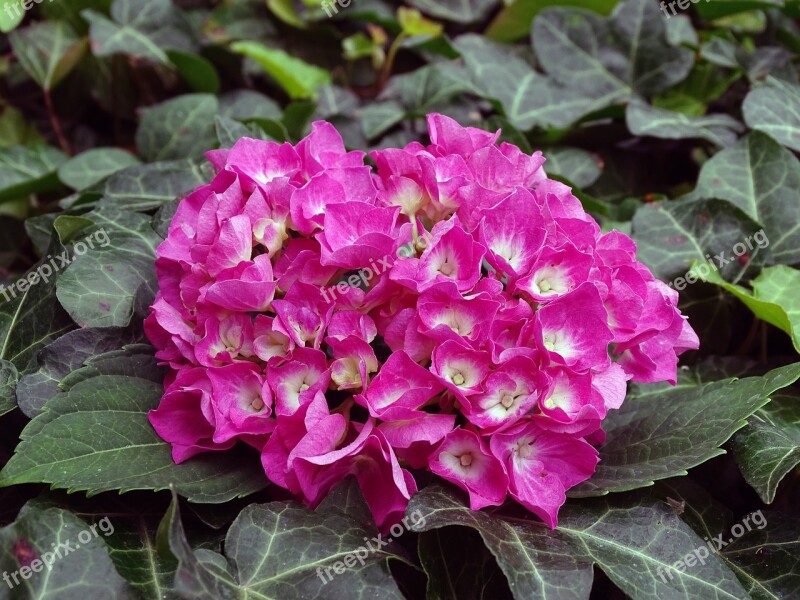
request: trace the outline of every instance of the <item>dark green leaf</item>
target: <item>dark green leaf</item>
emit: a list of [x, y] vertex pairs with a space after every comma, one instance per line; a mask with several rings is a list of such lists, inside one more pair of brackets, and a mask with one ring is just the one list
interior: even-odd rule
[[16, 452], [0, 474], [0, 485], [7, 486], [30, 482], [50, 483], [52, 487], [95, 494], [111, 490], [127, 491], [140, 489], [163, 490], [174, 484], [178, 492], [194, 502], [219, 503], [257, 491], [267, 485], [259, 464], [252, 456], [245, 459], [234, 452], [212, 453], [193, 458], [179, 465], [173, 463], [170, 446], [160, 439], [148, 421], [147, 413], [157, 406], [163, 391], [161, 384], [131, 376], [103, 375], [82, 381], [64, 393], [56, 396], [47, 403], [43, 412], [26, 427]]
[[[68, 511], [57, 508], [41, 508], [30, 503], [24, 507], [15, 521], [0, 531], [0, 568], [6, 573], [16, 575], [19, 585], [9, 598], [55, 598], [69, 600], [112, 598], [120, 600], [133, 600], [137, 597], [126, 581], [120, 576], [109, 557], [103, 531], [97, 527], [92, 531], [89, 524]], [[18, 573], [21, 566], [39, 568], [24, 580]], [[85, 543], [81, 542], [88, 532], [90, 540]], [[52, 568], [44, 565], [45, 560]]]
[[6, 360], [0, 360], [0, 416], [5, 414], [16, 408], [17, 405], [15, 391], [18, 381], [18, 373], [14, 364]]
[[434, 17], [459, 23], [472, 23], [484, 17], [492, 8], [498, 4], [498, 0], [409, 0], [409, 4]]
[[598, 495], [649, 486], [656, 480], [685, 474], [687, 470], [723, 453], [720, 446], [746, 424], [746, 419], [767, 403], [771, 394], [789, 385], [800, 378], [800, 362], [771, 371], [764, 376], [739, 379], [730, 379], [697, 385], [683, 385], [668, 389], [658, 388], [654, 394], [629, 395], [619, 410], [610, 412], [604, 423], [607, 438], [600, 448], [600, 462], [593, 477], [572, 490], [571, 496]]
[[46, 21], [12, 32], [9, 36], [15, 55], [32, 78], [45, 90], [52, 90], [70, 73], [81, 60], [87, 49], [87, 40], [77, 37], [67, 23], [60, 21]]
[[800, 152], [800, 86], [771, 77], [769, 84], [752, 90], [745, 99], [742, 108], [746, 123], [752, 128], [765, 133], [790, 148]]
[[207, 150], [213, 149], [216, 144], [216, 138], [214, 128], [214, 118], [218, 110], [218, 102], [215, 96], [207, 94], [191, 94], [177, 97], [145, 110], [136, 133], [136, 145], [143, 158], [148, 161], [157, 161], [174, 159], [201, 158]]
[[140, 164], [139, 160], [133, 155], [126, 151], [116, 148], [96, 148], [77, 155], [61, 165], [58, 171], [59, 178], [65, 184], [76, 190], [83, 190], [101, 181], [107, 177], [127, 167]]
[[649, 136], [665, 139], [701, 138], [721, 147], [730, 146], [736, 142], [738, 133], [744, 132], [744, 128], [736, 119], [724, 114], [691, 117], [684, 114], [651, 106], [638, 99], [634, 99], [629, 104], [626, 110], [626, 122], [631, 133], [641, 136]]

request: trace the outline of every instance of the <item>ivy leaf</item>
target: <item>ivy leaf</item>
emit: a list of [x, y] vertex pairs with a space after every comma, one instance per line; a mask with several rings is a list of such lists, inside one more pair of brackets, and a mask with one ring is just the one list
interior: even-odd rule
[[202, 158], [205, 152], [216, 146], [216, 137], [214, 127], [214, 118], [218, 111], [218, 102], [215, 96], [208, 94], [190, 94], [176, 97], [150, 108], [144, 110], [136, 135], [136, 146], [142, 157], [148, 161], [194, 158]]
[[739, 431], [733, 438], [733, 450], [740, 469], [745, 479], [756, 491], [764, 502], [768, 504], [773, 501], [779, 484], [784, 477], [800, 464], [800, 395], [790, 390], [785, 390], [772, 396], [771, 402], [754, 414], [750, 419], [747, 426]]
[[89, 229], [84, 239], [96, 242], [91, 250], [77, 257], [58, 278], [57, 295], [63, 307], [79, 325], [93, 327], [123, 327], [128, 325], [133, 314], [134, 297], [139, 293], [144, 293], [149, 300], [153, 298], [157, 287], [154, 264], [156, 247], [161, 240], [150, 225], [150, 219], [146, 216], [117, 209], [105, 208], [84, 215], [95, 220], [96, 226]]
[[[766, 263], [770, 256], [770, 244], [760, 226], [741, 211], [724, 201], [695, 201], [686, 200], [645, 204], [635, 213], [632, 223], [632, 235], [638, 246], [637, 258], [647, 265], [659, 279], [667, 281], [678, 275], [685, 275], [695, 262], [709, 263], [710, 267], [719, 270], [722, 277], [727, 280], [737, 280], [745, 277], [757, 267]], [[746, 261], [739, 261], [734, 252], [743, 248], [748, 257]], [[680, 292], [683, 286], [677, 285]]]
[[90, 35], [92, 50], [96, 56], [105, 57], [120, 53], [167, 65], [171, 63], [165, 51], [168, 48], [189, 51], [194, 50], [194, 44], [177, 10], [169, 0], [114, 0], [111, 7], [111, 16], [113, 20], [94, 10], [85, 10], [80, 13], [90, 24]]
[[733, 147], [721, 151], [703, 165], [692, 198], [716, 198], [726, 200], [738, 207], [754, 220], [762, 225], [770, 241], [770, 250], [775, 263], [793, 264], [800, 263], [800, 161], [788, 150], [763, 133], [752, 132]]
[[591, 185], [600, 177], [602, 170], [602, 161], [599, 157], [579, 148], [561, 147], [547, 149], [544, 153], [546, 158], [545, 168], [549, 176], [556, 176], [567, 178], [580, 188], [585, 188]]
[[57, 189], [59, 184], [56, 174], [57, 168], [67, 160], [66, 155], [56, 148], [44, 145], [33, 146], [15, 146], [7, 148], [0, 148], [0, 203], [30, 194], [39, 193]]
[[667, 389], [658, 388], [655, 394], [630, 394], [619, 410], [610, 412], [603, 425], [608, 437], [599, 449], [601, 460], [592, 478], [571, 490], [570, 495], [575, 497], [599, 495], [645, 487], [657, 480], [686, 474], [687, 470], [723, 453], [720, 446], [746, 424], [746, 419], [767, 403], [771, 394], [791, 384], [800, 377], [800, 362], [773, 370], [762, 377], [734, 378], [697, 385], [684, 385]]
[[750, 597], [756, 600], [772, 600], [796, 597], [800, 590], [800, 569], [798, 569], [798, 556], [800, 556], [800, 520], [775, 512], [762, 512], [763, 523], [758, 523], [741, 536], [735, 539], [722, 550], [722, 556], [736, 573]]
[[40, 412], [46, 401], [59, 393], [59, 383], [72, 372], [78, 370], [89, 359], [120, 348], [137, 340], [137, 335], [132, 331], [119, 328], [86, 328], [68, 332], [41, 350], [37, 356], [37, 370], [21, 378], [16, 390], [17, 400], [20, 408], [27, 417], [33, 418]]
[[[115, 598], [121, 600], [133, 600], [137, 597], [126, 581], [120, 576], [110, 558], [102, 535], [91, 535], [88, 542], [82, 542], [88, 532], [92, 534], [88, 524], [70, 512], [57, 508], [42, 508], [30, 503], [23, 507], [15, 521], [0, 530], [0, 567], [5, 573], [17, 575], [21, 566], [38, 569], [27, 579], [18, 576], [19, 583], [18, 596], [29, 598]], [[44, 567], [43, 561], [50, 563], [52, 568]]]
[[402, 105], [394, 101], [385, 101], [383, 102], [375, 102], [364, 107], [361, 111], [361, 124], [362, 130], [367, 139], [375, 139], [390, 129], [405, 118], [406, 112]]
[[790, 335], [796, 350], [800, 353], [800, 300], [796, 292], [800, 283], [800, 271], [784, 265], [778, 265], [763, 269], [751, 283], [753, 288], [752, 292], [741, 286], [728, 283], [721, 278], [718, 273], [702, 271], [695, 266], [691, 271], [696, 274], [698, 279], [712, 283], [726, 290], [740, 300], [759, 318], [775, 326]]
[[634, 99], [628, 105], [626, 112], [626, 123], [632, 134], [640, 136], [650, 136], [663, 139], [676, 139], [695, 138], [704, 139], [720, 147], [730, 146], [736, 142], [738, 133], [744, 132], [744, 127], [736, 119], [724, 114], [691, 117], [684, 114], [651, 106], [638, 99]]
[[[239, 514], [228, 531], [224, 544], [226, 557], [204, 550], [192, 550], [186, 539], [175, 499], [165, 520], [169, 525], [170, 548], [179, 561], [175, 582], [180, 596], [186, 600], [254, 595], [265, 598], [302, 598], [310, 600], [364, 599], [377, 597], [400, 600], [404, 598], [387, 567], [388, 559], [406, 559], [390, 545], [369, 553], [364, 542], [378, 535], [372, 528], [340, 510], [320, 508], [315, 512], [291, 502], [276, 502], [250, 505]], [[363, 560], [356, 560], [354, 555], [363, 549]], [[340, 564], [335, 573], [331, 567]]]
[[509, 52], [509, 47], [488, 40], [478, 35], [468, 34], [455, 39], [454, 45], [461, 54], [473, 83], [485, 97], [496, 100], [510, 123], [520, 130], [528, 130], [535, 126], [544, 127], [566, 127], [590, 112], [608, 105], [616, 94], [607, 95], [599, 94], [585, 95], [566, 88], [534, 70], [532, 66], [522, 58]]
[[259, 43], [243, 41], [231, 44], [231, 50], [237, 53], [242, 54], [254, 60], [284, 89], [291, 99], [307, 99], [316, 98], [318, 88], [331, 82], [331, 77], [329, 72], [319, 67], [310, 64], [288, 54], [280, 49], [270, 48]]
[[608, 104], [629, 98], [634, 92], [643, 95], [655, 94], [683, 80], [691, 70], [694, 61], [692, 50], [671, 46], [668, 42], [663, 18], [656, 5], [648, 0], [622, 0], [607, 19], [584, 9], [548, 8], [538, 15], [534, 22], [532, 36], [533, 45], [544, 70], [555, 80], [590, 97], [607, 96]]
[[745, 99], [742, 107], [745, 121], [749, 127], [765, 133], [786, 146], [800, 152], [800, 86], [795, 84], [770, 77], [768, 84], [751, 90]]
[[49, 483], [52, 487], [95, 494], [112, 490], [162, 490], [174, 485], [179, 493], [197, 503], [220, 503], [255, 492], [264, 487], [266, 482], [257, 460], [250, 456], [244, 458], [235, 452], [209, 453], [176, 465], [172, 459], [170, 445], [160, 439], [148, 421], [147, 414], [158, 405], [163, 392], [162, 384], [136, 377], [115, 375], [101, 375], [80, 382], [50, 400], [41, 414], [28, 424], [21, 434], [22, 441], [0, 475], [0, 486], [4, 487], [26, 483]]
[[76, 190], [84, 190], [103, 180], [114, 173], [131, 166], [141, 164], [141, 161], [129, 152], [116, 148], [96, 148], [82, 153], [72, 158], [60, 166], [58, 170], [59, 179], [66, 185]]
[[424, 531], [452, 525], [466, 526], [477, 530], [508, 579], [516, 600], [529, 600], [545, 598], [587, 600], [591, 591], [593, 576], [592, 566], [596, 565], [625, 593], [636, 600], [657, 600], [667, 597], [690, 597], [738, 600], [745, 597], [744, 591], [734, 575], [715, 554], [709, 557], [705, 564], [692, 567], [691, 572], [673, 570], [670, 566], [705, 544], [666, 504], [647, 497], [634, 498], [630, 495], [565, 505], [561, 510], [558, 529], [552, 531], [532, 517], [503, 516], [496, 512], [470, 510], [451, 488], [433, 484], [412, 497], [407, 513], [420, 515], [420, 528]]
[[17, 404], [16, 402], [15, 391], [19, 376], [16, 368], [14, 364], [6, 360], [0, 360], [0, 417], [16, 408]]
[[547, 7], [554, 6], [572, 6], [589, 9], [604, 15], [608, 15], [614, 7], [618, 0], [515, 0], [514, 2], [506, 3], [485, 32], [486, 36], [493, 40], [503, 42], [515, 41], [529, 34], [534, 17]]
[[212, 172], [205, 161], [183, 159], [184, 160], [163, 161], [129, 167], [112, 175], [105, 184], [103, 197], [99, 204], [99, 208], [121, 209], [144, 212], [152, 210], [188, 193], [197, 187], [208, 183]]
[[64, 21], [46, 21], [12, 32], [9, 36], [14, 54], [31, 77], [46, 91], [52, 90], [74, 69], [84, 56], [88, 46], [86, 38], [79, 38]]

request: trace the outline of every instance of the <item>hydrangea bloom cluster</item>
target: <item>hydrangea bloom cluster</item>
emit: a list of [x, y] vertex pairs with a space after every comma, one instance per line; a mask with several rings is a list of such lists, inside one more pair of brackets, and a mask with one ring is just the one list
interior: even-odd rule
[[623, 402], [627, 382], [675, 381], [678, 353], [699, 346], [697, 337], [677, 308], [677, 295], [636, 259], [634, 241], [616, 230], [604, 234], [565, 185], [546, 178], [541, 152], [530, 155], [488, 133], [435, 114], [428, 117], [430, 143], [372, 152], [375, 168], [366, 165], [364, 152], [347, 151], [332, 124], [315, 122], [311, 134], [296, 145], [243, 138], [231, 149], [208, 153], [219, 174], [182, 201], [156, 259], [160, 290], [145, 325], [161, 361], [171, 367], [162, 401], [149, 418], [179, 463], [201, 452], [227, 450], [240, 440], [260, 450], [265, 476], [313, 507], [344, 477], [355, 476], [379, 527], [398, 522], [417, 487], [412, 472], [426, 469], [466, 490], [473, 510], [515, 499], [554, 528], [567, 489], [590, 477], [596, 466], [603, 417]]

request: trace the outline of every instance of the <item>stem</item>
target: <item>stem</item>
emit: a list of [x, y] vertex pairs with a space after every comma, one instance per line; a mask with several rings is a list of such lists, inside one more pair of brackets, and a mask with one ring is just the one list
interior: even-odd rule
[[391, 74], [394, 63], [401, 44], [408, 35], [403, 32], [401, 32], [394, 41], [390, 48], [379, 79], [378, 86], [379, 92], [383, 90], [385, 87]]
[[52, 98], [49, 90], [45, 89], [44, 92], [44, 98], [46, 106], [54, 132], [61, 148], [67, 154], [72, 155], [73, 153], [68, 141], [65, 136], [52, 102]]

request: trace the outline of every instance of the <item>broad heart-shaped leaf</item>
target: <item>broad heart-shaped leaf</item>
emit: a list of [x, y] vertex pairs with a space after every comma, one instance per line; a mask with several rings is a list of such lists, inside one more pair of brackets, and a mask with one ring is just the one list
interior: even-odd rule
[[[8, 598], [66, 599], [113, 598], [121, 600], [134, 600], [137, 596], [117, 571], [109, 556], [102, 532], [96, 527], [97, 534], [93, 534], [89, 524], [68, 511], [53, 507], [43, 508], [30, 503], [23, 507], [15, 522], [0, 530], [0, 571], [16, 575], [19, 585], [12, 585], [15, 589]], [[18, 575], [21, 566], [38, 569], [26, 580]], [[86, 538], [88, 532], [90, 540], [85, 543], [78, 541]], [[43, 565], [43, 561], [50, 562], [52, 569]]]
[[683, 80], [691, 70], [694, 61], [692, 52], [688, 49], [671, 46], [668, 42], [663, 18], [656, 4], [647, 0], [622, 0], [607, 19], [584, 9], [548, 8], [536, 17], [532, 31], [532, 42], [542, 67], [555, 80], [571, 88], [592, 96], [607, 96], [610, 102], [628, 98], [635, 92], [644, 96], [655, 94]]
[[58, 171], [59, 179], [65, 184], [76, 190], [83, 190], [101, 181], [114, 173], [131, 166], [140, 164], [142, 162], [129, 152], [116, 148], [94, 148], [72, 158], [60, 166]]
[[55, 172], [61, 164], [67, 160], [66, 155], [56, 148], [44, 145], [28, 146], [15, 146], [7, 148], [0, 148], [0, 203], [33, 193], [38, 193], [57, 189], [59, 185]]
[[100, 57], [105, 57], [120, 53], [164, 64], [170, 64], [165, 49], [174, 49], [189, 51], [194, 50], [194, 43], [186, 25], [177, 8], [168, 0], [114, 0], [111, 7], [111, 20], [101, 13], [93, 10], [85, 10], [80, 13], [90, 25], [90, 36], [93, 54]]
[[16, 388], [17, 403], [25, 415], [32, 419], [40, 412], [45, 403], [59, 392], [59, 384], [66, 376], [82, 367], [85, 361], [93, 357], [100, 356], [107, 352], [119, 349], [138, 340], [137, 334], [130, 329], [114, 328], [85, 328], [72, 331], [62, 336], [41, 350], [37, 357], [38, 369], [34, 372], [22, 377]]
[[747, 126], [767, 134], [783, 144], [795, 150], [800, 152], [800, 86], [771, 77], [768, 84], [754, 89], [745, 98], [742, 108]]
[[185, 600], [205, 600], [209, 598], [302, 598], [306, 600], [334, 600], [378, 598], [389, 600], [404, 599], [387, 566], [388, 559], [406, 560], [391, 544], [371, 552], [367, 551], [366, 542], [377, 536], [374, 526], [366, 525], [358, 518], [326, 503], [314, 512], [293, 502], [273, 502], [266, 504], [251, 504], [240, 513], [228, 531], [224, 545], [226, 556], [205, 550], [192, 550], [186, 539], [178, 510], [175, 499], [165, 519], [169, 526], [169, 546], [179, 562], [174, 584], [180, 596]]
[[453, 525], [461, 525], [476, 529], [506, 575], [516, 600], [589, 600], [593, 578], [592, 566], [596, 565], [633, 600], [659, 600], [666, 598], [740, 599], [747, 597], [735, 576], [716, 555], [710, 557], [704, 565], [697, 565], [689, 571], [673, 571], [670, 566], [705, 543], [666, 504], [644, 496], [634, 497], [629, 495], [585, 502], [568, 502], [560, 511], [558, 528], [552, 531], [532, 516], [501, 515], [499, 511], [471, 511], [452, 488], [435, 485], [426, 488], [412, 498], [407, 512], [420, 514], [420, 529], [427, 530]]
[[469, 528], [452, 526], [429, 530], [420, 534], [418, 547], [421, 562], [428, 576], [427, 600], [501, 600], [513, 598], [506, 579], [496, 560], [483, 543], [477, 531]]
[[215, 96], [208, 94], [190, 94], [173, 98], [155, 106], [145, 109], [136, 133], [136, 144], [140, 154], [147, 161], [193, 158], [202, 158], [205, 152], [215, 147], [216, 141], [214, 118], [218, 110], [218, 102]]
[[9, 37], [15, 55], [30, 76], [43, 88], [49, 91], [58, 85], [82, 59], [88, 47], [87, 39], [77, 37], [68, 24], [62, 21], [46, 21], [12, 32]]
[[704, 139], [718, 146], [724, 147], [729, 146], [736, 142], [738, 133], [742, 132], [745, 128], [736, 119], [724, 114], [691, 117], [681, 113], [651, 106], [639, 99], [634, 99], [629, 104], [626, 110], [626, 123], [631, 133], [640, 136], [650, 136], [663, 139], [676, 139], [695, 138]]
[[[760, 226], [735, 207], [724, 201], [696, 201], [688, 200], [649, 203], [643, 206], [635, 213], [632, 223], [632, 235], [638, 246], [637, 258], [647, 265], [658, 278], [667, 281], [679, 275], [684, 276], [689, 272], [694, 262], [707, 262], [720, 272], [726, 280], [737, 280], [754, 271], [756, 266], [763, 265], [769, 258], [769, 242]], [[736, 253], [743, 248], [748, 261], [740, 261]], [[682, 286], [678, 284], [677, 289], [681, 290]]]
[[727, 283], [716, 272], [701, 270], [696, 266], [691, 271], [697, 274], [698, 279], [717, 285], [729, 292], [744, 303], [756, 316], [789, 334], [796, 349], [800, 353], [800, 297], [797, 292], [800, 287], [800, 271], [784, 265], [778, 265], [763, 269], [751, 283], [753, 288], [752, 292], [741, 286]]
[[128, 325], [133, 313], [134, 299], [138, 292], [149, 298], [155, 297], [156, 281], [154, 264], [156, 247], [161, 240], [150, 225], [150, 219], [146, 216], [117, 209], [104, 208], [83, 215], [97, 224], [85, 232], [84, 240], [94, 241], [93, 247], [83, 255], [77, 256], [65, 271], [58, 276], [57, 295], [63, 307], [78, 325], [93, 327], [123, 327]]
[[15, 454], [0, 473], [0, 487], [25, 483], [49, 483], [52, 487], [95, 494], [112, 490], [161, 490], [174, 486], [180, 494], [197, 503], [220, 503], [258, 491], [267, 483], [256, 456], [243, 457], [237, 451], [204, 454], [177, 465], [172, 461], [170, 445], [160, 439], [148, 421], [147, 413], [157, 406], [163, 392], [161, 384], [137, 377], [114, 375], [101, 375], [80, 382], [47, 403], [43, 412], [26, 426]]
[[499, 4], [498, 0], [409, 0], [409, 4], [418, 8], [423, 12], [431, 16], [442, 19], [459, 23], [472, 23], [481, 19], [493, 8]]
[[746, 419], [767, 403], [771, 394], [791, 384], [800, 377], [800, 362], [770, 371], [762, 377], [734, 378], [692, 386], [683, 385], [669, 389], [658, 388], [654, 394], [629, 395], [619, 410], [610, 412], [603, 425], [608, 437], [600, 447], [600, 462], [592, 478], [571, 490], [569, 495], [575, 497], [599, 495], [650, 486], [656, 480], [687, 474], [687, 470], [723, 453], [720, 446], [746, 424]]
[[282, 50], [268, 47], [256, 42], [248, 42], [244, 41], [231, 44], [231, 50], [244, 55], [254, 60], [281, 86], [292, 99], [308, 99], [316, 97], [318, 88], [331, 82], [331, 77], [329, 72], [321, 68], [303, 61], [286, 53]]
[[15, 365], [9, 361], [4, 360], [0, 360], [0, 416], [5, 414], [16, 408], [15, 393], [19, 376]]
[[770, 241], [770, 249], [774, 263], [793, 264], [800, 263], [800, 161], [788, 150], [763, 133], [752, 132], [733, 147], [721, 151], [703, 165], [696, 188], [691, 194], [691, 198], [715, 198], [727, 200], [741, 209], [754, 220], [762, 225]]
[[745, 479], [756, 491], [765, 503], [771, 503], [774, 499], [778, 486], [782, 479], [800, 463], [800, 395], [795, 391], [790, 389], [774, 394], [770, 403], [755, 413], [750, 419], [747, 426], [736, 433], [733, 439], [733, 451], [740, 469]]
[[520, 130], [528, 130], [535, 126], [546, 128], [554, 127], [563, 128], [575, 122], [587, 114], [610, 104], [616, 96], [616, 92], [609, 95], [600, 93], [586, 94], [570, 89], [535, 71], [531, 65], [522, 58], [510, 52], [509, 46], [496, 43], [474, 34], [466, 34], [456, 39], [454, 45], [461, 54], [473, 83], [483, 96], [497, 101], [509, 122]]
[[209, 165], [204, 161], [184, 159], [182, 160], [164, 161], [130, 167], [116, 173], [107, 180], [99, 207], [120, 208], [130, 211], [150, 211], [205, 184], [210, 180], [211, 172]]

